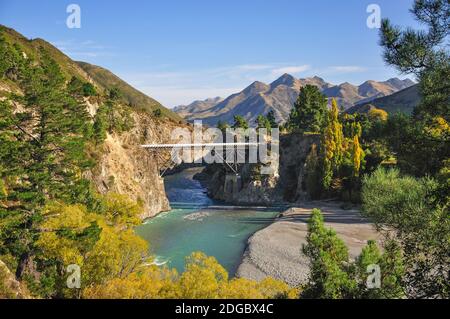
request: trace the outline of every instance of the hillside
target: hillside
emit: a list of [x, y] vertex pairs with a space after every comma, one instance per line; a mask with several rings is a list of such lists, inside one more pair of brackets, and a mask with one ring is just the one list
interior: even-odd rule
[[258, 114], [266, 114], [273, 109], [277, 121], [281, 123], [286, 121], [302, 87], [306, 85], [316, 85], [327, 98], [335, 98], [340, 106], [347, 109], [358, 103], [368, 103], [375, 99], [393, 94], [414, 84], [411, 80], [390, 79], [383, 82], [367, 81], [358, 86], [347, 83], [336, 85], [327, 82], [319, 77], [298, 79], [288, 74], [284, 74], [269, 85], [262, 82], [256, 81], [241, 91], [230, 96], [223, 100], [207, 99], [208, 103], [200, 103], [196, 101], [189, 105], [177, 107], [173, 110], [189, 121], [200, 120], [209, 125], [214, 126], [219, 121], [231, 123], [235, 115], [242, 115], [254, 127]]
[[[26, 56], [39, 62], [43, 51], [56, 61], [68, 81], [74, 76], [84, 81], [91, 82], [100, 92], [105, 93], [106, 90], [116, 87], [120, 90], [126, 103], [137, 109], [152, 112], [156, 109], [160, 109], [164, 115], [173, 120], [178, 121], [182, 120], [180, 116], [168, 109], [164, 107], [157, 101], [137, 90], [108, 70], [88, 63], [74, 61], [47, 41], [39, 38], [33, 39], [28, 39], [13, 29], [0, 25], [0, 32], [5, 40], [10, 43], [20, 46]], [[3, 86], [8, 86], [10, 90], [15, 88], [13, 81], [9, 81], [3, 80]]]
[[[370, 106], [385, 110], [389, 113], [402, 112], [407, 114], [411, 114], [413, 110], [418, 104], [420, 100], [419, 90], [418, 85], [414, 85], [388, 96], [378, 98], [370, 102]], [[370, 109], [367, 103], [360, 103], [348, 109], [347, 111], [350, 115], [357, 112], [361, 113], [367, 113]]]
[[197, 100], [188, 105], [181, 105], [174, 108], [173, 111], [175, 112], [182, 117], [184, 117], [188, 115], [189, 114], [195, 113], [199, 113], [208, 109], [223, 101], [224, 100], [220, 97], [217, 97], [213, 98], [208, 98], [204, 100]]
[[180, 116], [172, 111], [162, 106], [159, 102], [139, 91], [118, 77], [110, 71], [101, 67], [84, 62], [77, 61], [76, 64], [82, 68], [94, 81], [102, 87], [107, 88], [115, 87], [119, 89], [123, 97], [128, 104], [135, 108], [151, 112], [157, 109], [160, 109], [163, 115], [176, 121], [183, 120]]

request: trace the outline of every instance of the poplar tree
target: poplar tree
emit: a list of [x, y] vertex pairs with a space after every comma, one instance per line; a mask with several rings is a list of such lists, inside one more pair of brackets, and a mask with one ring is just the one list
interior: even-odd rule
[[361, 166], [362, 150], [359, 143], [358, 135], [355, 135], [353, 138], [352, 159], [353, 157], [353, 173], [354, 177], [358, 177], [359, 175], [360, 170]]
[[331, 110], [328, 111], [328, 116], [327, 125], [322, 136], [322, 143], [321, 147], [322, 151], [323, 171], [322, 178], [322, 184], [325, 189], [329, 189], [333, 177], [333, 173], [337, 171], [342, 162], [343, 154], [343, 146], [342, 144], [344, 139], [342, 125], [339, 121], [339, 112], [337, 102], [333, 98]]

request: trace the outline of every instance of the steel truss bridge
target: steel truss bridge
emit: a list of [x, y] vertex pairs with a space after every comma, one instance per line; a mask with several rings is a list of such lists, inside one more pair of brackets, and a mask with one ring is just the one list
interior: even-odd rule
[[[202, 153], [201, 159], [209, 152], [215, 151], [215, 153], [222, 161], [226, 165], [238, 176], [238, 164], [245, 162], [245, 150], [252, 148], [256, 148], [264, 143], [235, 142], [237, 143], [201, 143], [179, 144], [149, 144], [141, 145], [141, 147], [149, 150], [158, 164], [158, 159], [163, 162], [167, 162], [167, 158], [164, 158], [162, 152], [172, 149], [170, 159], [174, 163], [174, 151], [190, 149], [189, 150], [194, 149], [194, 152], [199, 151]], [[233, 158], [229, 160], [228, 156], [224, 159], [223, 153], [220, 155], [220, 150], [227, 152], [233, 152]], [[169, 167], [167, 166], [160, 175], [162, 177]], [[239, 162], [241, 158], [244, 162]], [[193, 158], [193, 162], [197, 159]]]

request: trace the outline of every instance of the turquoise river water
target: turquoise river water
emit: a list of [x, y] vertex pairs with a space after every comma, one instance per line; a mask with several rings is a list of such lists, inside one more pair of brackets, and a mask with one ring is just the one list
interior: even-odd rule
[[160, 265], [164, 264], [170, 267], [174, 267], [179, 271], [183, 271], [185, 257], [196, 251], [201, 251], [210, 256], [214, 256], [227, 270], [233, 276], [241, 260], [248, 239], [252, 234], [270, 224], [282, 208], [246, 207], [230, 206], [214, 201], [207, 197], [206, 191], [199, 182], [193, 179], [193, 175], [198, 172], [200, 168], [191, 168], [165, 178], [165, 187], [172, 209], [148, 220], [136, 230], [139, 235], [149, 242], [151, 253], [156, 257], [155, 262]]

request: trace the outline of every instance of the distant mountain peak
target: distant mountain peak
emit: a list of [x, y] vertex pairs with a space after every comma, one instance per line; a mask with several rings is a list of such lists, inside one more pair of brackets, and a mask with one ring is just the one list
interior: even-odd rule
[[270, 87], [266, 84], [262, 82], [258, 81], [255, 81], [247, 87], [242, 91], [245, 94], [251, 94], [260, 93], [268, 90], [269, 88]]
[[285, 73], [277, 79], [271, 83], [271, 87], [273, 88], [279, 85], [283, 85], [292, 86], [295, 84], [296, 79], [291, 75], [287, 73]]

